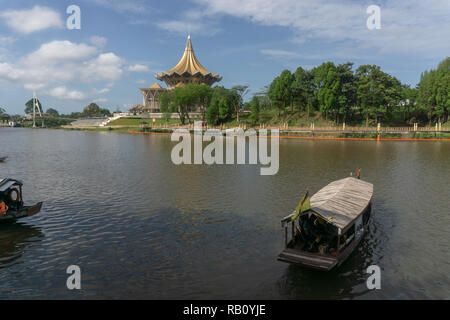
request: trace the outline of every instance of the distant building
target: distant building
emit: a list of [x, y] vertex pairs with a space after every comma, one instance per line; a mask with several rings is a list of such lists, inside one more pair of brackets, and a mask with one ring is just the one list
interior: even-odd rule
[[222, 80], [222, 76], [208, 71], [200, 64], [195, 55], [192, 45], [190, 36], [188, 36], [187, 44], [183, 56], [176, 66], [165, 72], [160, 72], [155, 75], [157, 80], [164, 81], [168, 88], [163, 88], [157, 82], [147, 88], [140, 88], [143, 98], [143, 106], [135, 106], [129, 109], [132, 112], [160, 112], [158, 97], [161, 92], [184, 86], [189, 83], [203, 83], [209, 86]]

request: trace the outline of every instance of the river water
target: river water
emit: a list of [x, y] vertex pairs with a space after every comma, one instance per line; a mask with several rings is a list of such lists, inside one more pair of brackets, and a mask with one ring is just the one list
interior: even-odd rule
[[[0, 156], [7, 155], [9, 160], [0, 164], [0, 177], [13, 177], [24, 181], [24, 199], [30, 203], [44, 201], [43, 210], [37, 215], [13, 223], [0, 225], [0, 298], [86, 299], [109, 298], [190, 299], [450, 299], [450, 142], [321, 141], [282, 139], [280, 143], [280, 170], [275, 176], [261, 176], [259, 165], [173, 165], [169, 157], [174, 144], [168, 135], [149, 134], [143, 135], [38, 129], [0, 128]], [[331, 181], [345, 177], [360, 167], [363, 179], [374, 184], [374, 218], [370, 230], [358, 248], [341, 267], [328, 273], [306, 269], [277, 261], [276, 257], [284, 247], [284, 233], [279, 220], [293, 210], [307, 188], [312, 194]], [[68, 265], [78, 265], [81, 269], [82, 290], [67, 290]], [[381, 289], [368, 291], [366, 268], [377, 264], [381, 269]]]

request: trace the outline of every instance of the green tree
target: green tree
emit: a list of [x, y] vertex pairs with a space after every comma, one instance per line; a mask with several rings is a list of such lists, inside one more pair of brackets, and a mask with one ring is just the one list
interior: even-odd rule
[[52, 108], [48, 108], [46, 111], [46, 112], [48, 115], [57, 116], [59, 115], [59, 113], [56, 109]]
[[190, 124], [189, 112], [191, 112], [196, 105], [198, 101], [196, 94], [191, 85], [188, 85], [184, 87], [178, 87], [172, 90], [163, 93], [158, 97], [162, 113], [163, 112], [167, 112], [178, 113], [180, 118], [181, 124], [185, 124], [187, 119]]
[[82, 113], [83, 115], [84, 116], [88, 116], [86, 117], [93, 116], [98, 116], [100, 113], [100, 107], [95, 103], [90, 103], [89, 105], [84, 108]]
[[409, 85], [401, 85], [402, 95], [402, 100], [399, 105], [398, 111], [402, 114], [402, 120], [405, 122], [415, 123], [417, 120], [418, 115], [419, 117], [417, 106], [418, 106], [417, 102], [418, 96], [418, 88], [413, 88]]
[[352, 70], [353, 66], [353, 63], [347, 62], [348, 63], [341, 64], [337, 66], [336, 71], [338, 75], [337, 102], [336, 124], [339, 123], [340, 116], [345, 123], [350, 116], [351, 109], [356, 103], [356, 94], [357, 88], [356, 83], [356, 79]]
[[241, 109], [241, 107], [243, 103], [243, 99], [245, 95], [249, 92], [248, 85], [237, 85], [231, 88], [231, 90], [235, 93], [237, 97], [235, 98], [233, 98], [234, 106], [235, 104], [236, 117], [238, 124], [239, 122], [239, 113]]
[[206, 119], [208, 124], [210, 125], [214, 125], [218, 124], [219, 120], [219, 100], [214, 97], [211, 102], [210, 106], [207, 108], [206, 113]]
[[207, 85], [205, 84], [198, 84], [192, 83], [194, 84], [188, 84], [187, 86], [187, 90], [189, 90], [193, 91], [193, 94], [196, 106], [198, 107], [201, 113], [203, 122], [205, 118], [206, 111], [209, 106], [210, 105], [213, 93], [213, 89]]
[[[29, 100], [25, 103], [26, 108], [24, 109], [25, 114], [29, 114], [33, 113], [33, 98]], [[43, 108], [41, 103], [38, 98], [37, 100], [36, 98], [37, 102], [37, 103], [41, 111], [43, 111]]]
[[109, 109], [105, 108], [100, 108], [99, 112], [99, 116], [111, 117], [110, 116], [112, 115]]
[[333, 62], [326, 62], [315, 68], [311, 71], [314, 76], [314, 81], [316, 89], [315, 93], [319, 106], [319, 110], [325, 117], [327, 120], [330, 113], [338, 114], [339, 106], [338, 94], [340, 87], [340, 81], [337, 69]]
[[223, 87], [214, 87], [210, 105], [206, 112], [208, 124], [214, 125], [220, 123], [222, 123], [232, 118], [233, 114], [235, 111], [236, 106], [239, 102], [238, 101], [239, 97], [234, 90], [230, 90]]
[[421, 75], [421, 79], [418, 85], [418, 101], [423, 110], [426, 110], [428, 119], [430, 126], [434, 117], [438, 121], [448, 121], [448, 118], [450, 107], [450, 57], [442, 61], [435, 70], [426, 71]]
[[249, 107], [251, 112], [250, 119], [251, 119], [253, 124], [257, 124], [259, 122], [260, 104], [260, 100], [258, 96], [254, 95], [252, 99], [249, 104]]
[[281, 110], [285, 111], [287, 107], [291, 103], [292, 99], [292, 84], [293, 78], [291, 72], [288, 70], [284, 70], [279, 77], [276, 77], [272, 82], [269, 88], [268, 94], [271, 100], [273, 105], [278, 108], [278, 113], [280, 117], [281, 114]]
[[369, 118], [373, 117], [377, 123], [392, 111], [392, 109], [401, 104], [402, 92], [401, 84], [397, 79], [382, 71], [379, 66], [373, 65], [362, 65], [356, 70], [357, 84], [357, 96], [358, 102], [366, 119], [366, 126], [368, 126]]

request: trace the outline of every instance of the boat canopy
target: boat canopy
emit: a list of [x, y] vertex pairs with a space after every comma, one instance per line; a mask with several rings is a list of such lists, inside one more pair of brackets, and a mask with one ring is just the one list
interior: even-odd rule
[[311, 210], [330, 223], [339, 228], [344, 229], [348, 226], [366, 209], [370, 202], [373, 194], [373, 184], [351, 177], [350, 177], [332, 182], [313, 195], [310, 200]]
[[16, 185], [22, 186], [22, 184], [20, 181], [13, 179], [4, 179], [0, 178], [0, 192], [3, 192], [9, 189], [11, 186]]

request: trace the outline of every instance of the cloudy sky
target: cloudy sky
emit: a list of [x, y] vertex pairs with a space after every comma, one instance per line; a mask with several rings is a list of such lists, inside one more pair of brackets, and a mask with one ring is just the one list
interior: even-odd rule
[[[439, 61], [450, 55], [450, 0], [444, 0], [244, 0], [212, 0], [150, 1], [134, 0], [10, 1], [0, 0], [0, 107], [6, 108], [9, 114], [23, 113], [24, 104], [35, 89], [45, 109], [51, 107], [63, 113], [79, 111], [92, 100], [112, 110], [125, 110], [130, 106], [143, 101], [138, 88], [148, 86], [157, 81], [154, 77], [155, 72], [168, 70], [178, 62], [184, 50], [187, 35], [191, 34], [195, 52], [201, 63], [210, 71], [223, 75], [222, 85], [229, 87], [238, 84], [249, 84], [253, 92], [258, 92], [284, 69], [294, 70], [299, 66], [309, 69], [325, 61], [340, 63], [350, 61], [360, 64], [376, 64], [406, 83], [416, 86], [422, 71], [435, 67]], [[65, 12], [71, 4], [81, 8], [81, 30], [69, 30], [65, 22], [70, 15]], [[367, 9], [371, 4], [381, 7], [381, 29], [368, 30], [366, 22], [369, 16]]]

